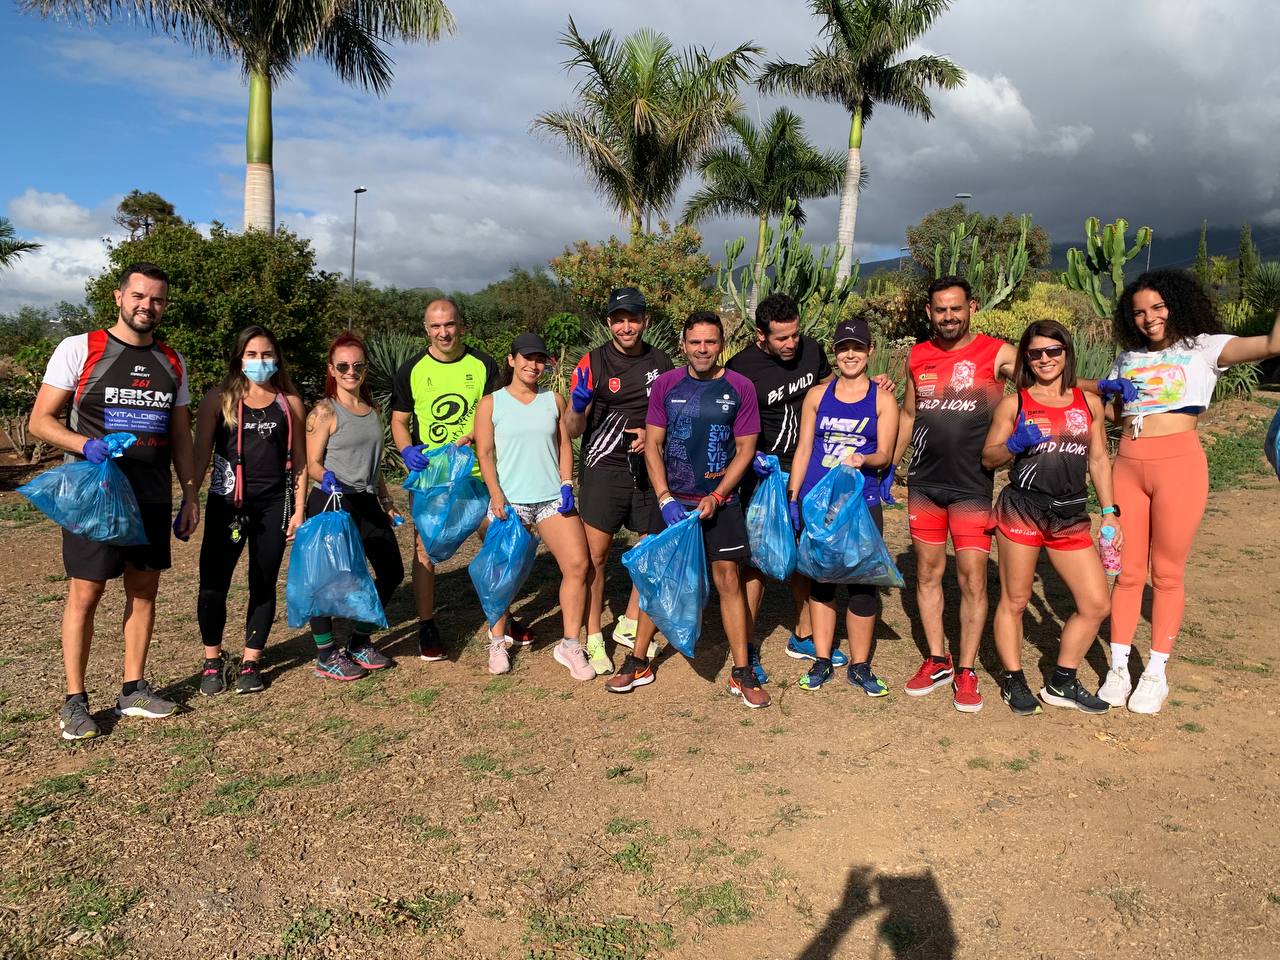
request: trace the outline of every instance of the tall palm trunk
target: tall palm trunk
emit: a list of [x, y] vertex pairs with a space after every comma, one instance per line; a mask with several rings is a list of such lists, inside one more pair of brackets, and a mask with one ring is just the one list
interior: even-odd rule
[[272, 163], [273, 147], [272, 116], [272, 91], [270, 77], [254, 71], [249, 76], [249, 104], [246, 134], [246, 176], [244, 196], [244, 229], [273, 233], [275, 221], [274, 184]]
[[765, 274], [765, 263], [768, 217], [767, 213], [759, 218], [757, 245], [753, 268], [752, 285], [747, 304], [751, 318], [742, 318], [744, 322], [752, 322], [760, 300], [760, 293]]
[[837, 237], [841, 250], [837, 274], [838, 279], [843, 280], [851, 274], [861, 171], [862, 113], [860, 109], [854, 112], [851, 122], [846, 170], [841, 192]]

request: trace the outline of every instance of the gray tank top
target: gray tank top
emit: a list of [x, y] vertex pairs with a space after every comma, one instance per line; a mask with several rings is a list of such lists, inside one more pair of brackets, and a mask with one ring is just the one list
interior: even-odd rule
[[353, 414], [334, 398], [329, 402], [336, 415], [337, 424], [327, 443], [323, 464], [325, 469], [333, 472], [343, 486], [353, 491], [376, 493], [384, 440], [383, 425], [376, 407], [363, 416]]

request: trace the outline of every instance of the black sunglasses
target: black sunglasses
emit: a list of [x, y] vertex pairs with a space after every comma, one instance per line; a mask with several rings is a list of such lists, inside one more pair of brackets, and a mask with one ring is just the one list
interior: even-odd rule
[[1030, 348], [1025, 351], [1026, 358], [1030, 361], [1036, 361], [1044, 357], [1053, 358], [1057, 358], [1065, 353], [1065, 346], [1058, 345], [1044, 348]]
[[345, 374], [352, 369], [357, 375], [363, 373], [367, 367], [367, 363], [363, 361], [351, 363], [343, 361], [334, 364], [336, 370], [341, 374]]

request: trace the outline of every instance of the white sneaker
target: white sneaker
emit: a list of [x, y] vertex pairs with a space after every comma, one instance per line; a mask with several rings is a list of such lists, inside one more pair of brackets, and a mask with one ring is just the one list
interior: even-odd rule
[[1167, 681], [1164, 677], [1144, 672], [1140, 677], [1136, 688], [1129, 700], [1127, 706], [1129, 711], [1140, 714], [1155, 714], [1159, 712], [1169, 692]]
[[565, 638], [561, 640], [553, 649], [553, 655], [555, 660], [568, 669], [574, 679], [582, 681], [595, 679], [597, 674], [590, 664], [586, 652], [578, 641]]
[[1125, 705], [1132, 688], [1128, 667], [1112, 667], [1108, 672], [1102, 685], [1098, 691], [1098, 697], [1114, 707], [1120, 707]]
[[488, 648], [488, 670], [493, 675], [504, 674], [510, 671], [510, 659], [508, 651], [513, 644], [512, 638], [505, 636], [496, 637], [490, 636]]

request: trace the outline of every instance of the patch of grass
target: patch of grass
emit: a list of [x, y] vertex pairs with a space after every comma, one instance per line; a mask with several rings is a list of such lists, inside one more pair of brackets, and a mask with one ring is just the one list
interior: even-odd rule
[[726, 881], [720, 884], [697, 889], [681, 888], [677, 891], [677, 897], [687, 915], [700, 916], [711, 925], [725, 926], [748, 922], [752, 916], [752, 909], [747, 899], [732, 881]]
[[737, 866], [745, 867], [761, 857], [763, 853], [759, 848], [751, 847], [734, 856], [733, 861]]
[[0, 722], [7, 724], [20, 724], [29, 722], [34, 720], [41, 719], [44, 715], [36, 711], [22, 710], [6, 711], [0, 715]]
[[86, 791], [85, 781], [91, 776], [101, 773], [111, 765], [111, 760], [104, 760], [93, 764], [81, 770], [44, 779], [23, 791], [6, 822], [9, 830], [24, 830], [60, 809], [61, 802]]
[[462, 766], [474, 773], [488, 773], [497, 771], [501, 763], [488, 751], [483, 749], [467, 754], [462, 761]]
[[970, 769], [978, 769], [987, 770], [991, 769], [991, 765], [990, 761], [983, 757], [973, 757], [966, 762], [966, 766]]
[[718, 837], [711, 842], [700, 847], [692, 852], [691, 857], [696, 867], [713, 858], [720, 858], [729, 856], [734, 853], [734, 849]]
[[45, 604], [58, 601], [64, 598], [59, 594], [39, 594], [34, 597], [34, 602], [41, 604]]
[[443, 933], [453, 936], [460, 936], [461, 930], [449, 922], [456, 907], [462, 901], [462, 895], [455, 893], [435, 893], [423, 892], [413, 899], [379, 900], [374, 905], [393, 922], [410, 922], [418, 934]]
[[652, 872], [653, 858], [644, 843], [636, 841], [630, 841], [620, 850], [611, 856], [613, 860], [623, 872], [637, 872], [647, 874]]
[[780, 829], [792, 829], [809, 816], [800, 804], [791, 804], [778, 808], [773, 814], [774, 822], [766, 832], [766, 835], [772, 835]]
[[621, 816], [617, 816], [610, 819], [606, 825], [605, 830], [606, 834], [614, 836], [633, 832], [649, 826], [649, 820], [637, 820]]
[[25, 500], [9, 500], [0, 503], [0, 520], [9, 522], [13, 529], [20, 529], [34, 524], [40, 521], [43, 517], [39, 510]]
[[589, 960], [645, 960], [658, 951], [670, 950], [676, 945], [671, 925], [666, 923], [646, 923], [623, 917], [614, 917], [602, 923], [585, 922], [572, 915], [538, 911], [529, 917], [525, 941], [531, 945], [525, 956], [526, 960], [555, 960], [562, 957], [577, 957]]
[[70, 578], [64, 573], [52, 573], [45, 576], [45, 581], [50, 583], [57, 582], [65, 582]]
[[1183, 832], [1187, 829], [1182, 825], [1172, 821], [1167, 821], [1161, 825], [1163, 829], [1169, 832]]
[[641, 748], [632, 751], [631, 755], [632, 759], [638, 762], [645, 762], [653, 759], [658, 755], [654, 750], [647, 748]]
[[1215, 491], [1245, 486], [1246, 480], [1268, 471], [1268, 465], [1262, 453], [1268, 425], [1266, 419], [1249, 417], [1243, 421], [1241, 432], [1213, 434], [1211, 443], [1205, 443], [1208, 462], [1210, 489]]
[[942, 737], [937, 740], [938, 745], [944, 749], [948, 748], [952, 744], [952, 740], [947, 737]]
[[1180, 725], [1178, 729], [1182, 730], [1189, 733], [1195, 733], [1197, 734], [1206, 732], [1206, 728], [1201, 724], [1193, 722], [1189, 722]]
[[481, 702], [486, 704], [504, 695], [511, 690], [515, 683], [515, 678], [508, 676], [501, 676], [490, 680], [481, 690]]
[[249, 814], [254, 809], [259, 798], [268, 791], [293, 789], [333, 783], [338, 779], [337, 774], [330, 772], [244, 777], [220, 784], [214, 791], [214, 799], [206, 803], [199, 812], [204, 816], [241, 816]]
[[1004, 762], [1002, 766], [1014, 773], [1021, 773], [1031, 768], [1031, 761], [1024, 758], [1017, 758]]
[[634, 768], [622, 764], [618, 764], [607, 769], [605, 775], [607, 779], [611, 780], [620, 778], [631, 772]]
[[1184, 661], [1195, 665], [1206, 666], [1216, 666], [1217, 662], [1215, 658], [1204, 656], [1179, 654], [1179, 658]]
[[429, 687], [412, 691], [407, 694], [405, 699], [425, 712], [429, 711], [443, 690], [442, 684]]
[[140, 899], [141, 891], [133, 888], [124, 888], [97, 878], [71, 880], [66, 886], [67, 901], [60, 913], [62, 923], [87, 931], [97, 931], [120, 919]]
[[344, 730], [350, 725], [351, 721], [347, 718], [335, 715], [332, 715], [325, 718], [319, 725], [319, 729], [324, 732], [338, 732]]
[[736, 774], [745, 775], [755, 772], [758, 768], [754, 762], [748, 761], [735, 765], [734, 770]]
[[304, 949], [315, 944], [328, 934], [334, 925], [335, 917], [332, 911], [325, 909], [307, 908], [301, 917], [297, 918], [287, 927], [282, 936], [282, 946], [286, 957], [295, 955]]
[[383, 692], [381, 679], [379, 675], [375, 672], [348, 685], [346, 692], [350, 699], [357, 703], [363, 703], [374, 695]]
[[1274, 905], [1280, 905], [1280, 893], [1274, 892], [1268, 892], [1266, 896], [1268, 902]]
[[380, 748], [389, 740], [398, 739], [393, 735], [388, 735], [379, 728], [352, 736], [346, 742], [343, 748], [345, 753], [352, 762], [354, 768], [358, 770], [367, 768], [387, 760], [391, 756]]

